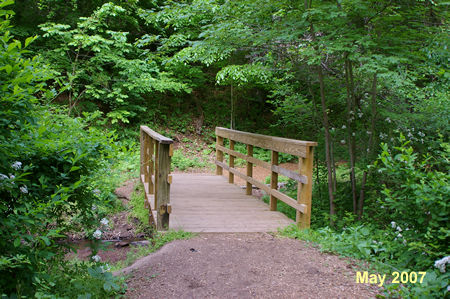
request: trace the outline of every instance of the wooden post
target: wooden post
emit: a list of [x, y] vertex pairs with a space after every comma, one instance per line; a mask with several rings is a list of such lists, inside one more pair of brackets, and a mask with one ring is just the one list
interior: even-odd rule
[[313, 172], [314, 149], [312, 146], [308, 146], [306, 152], [306, 157], [304, 158], [299, 157], [299, 170], [301, 174], [307, 176], [307, 184], [298, 183], [298, 188], [297, 201], [298, 203], [306, 205], [305, 213], [296, 212], [296, 219], [297, 225], [302, 229], [310, 228], [311, 213], [312, 194]]
[[149, 194], [153, 194], [154, 192], [154, 185], [152, 179], [152, 177], [154, 173], [154, 163], [153, 156], [155, 152], [155, 140], [152, 139], [154, 138], [149, 137], [149, 143], [148, 141], [149, 151], [149, 185], [148, 183], [149, 189]]
[[[144, 148], [145, 144], [144, 139], [144, 133], [141, 127], [140, 132], [140, 176], [142, 176], [144, 173]], [[141, 177], [139, 178], [141, 179]]]
[[[229, 157], [229, 166], [230, 168], [234, 168], [234, 162], [235, 158], [234, 156], [230, 154]], [[229, 173], [229, 183], [234, 183], [234, 175], [230, 170]], [[234, 150], [235, 141], [231, 140], [230, 141], [230, 149], [233, 150]]]
[[158, 206], [158, 197], [159, 187], [158, 183], [159, 179], [159, 175], [160, 167], [159, 168], [160, 162], [159, 155], [160, 147], [160, 143], [156, 141], [155, 142], [155, 148], [154, 174], [154, 204], [153, 206], [156, 210]]
[[[252, 177], [253, 171], [253, 163], [247, 161], [247, 170], [246, 174], [248, 177]], [[246, 184], [246, 195], [252, 195], [252, 184], [248, 182]], [[248, 144], [247, 147], [247, 155], [252, 157], [253, 155], [253, 145]]]
[[157, 166], [158, 171], [155, 182], [157, 193], [155, 194], [156, 202], [155, 208], [158, 214], [157, 219], [157, 230], [167, 230], [169, 227], [169, 213], [168, 208], [170, 205], [170, 184], [168, 181], [170, 170], [171, 158], [169, 154], [170, 150], [170, 144], [158, 143], [158, 156], [157, 160], [158, 162]]
[[[220, 150], [216, 148], [216, 160], [219, 162], [223, 162], [223, 151]], [[220, 136], [217, 136], [216, 139], [216, 145], [224, 146], [224, 138]], [[217, 165], [216, 166], [216, 175], [222, 175], [223, 173], [223, 168]]]
[[[271, 189], [278, 189], [278, 173], [277, 173], [273, 171], [271, 173]], [[277, 198], [272, 195], [270, 195], [270, 210], [272, 211], [276, 211], [277, 209]], [[272, 150], [271, 157], [271, 164], [274, 165], [278, 165], [278, 153], [279, 152]]]

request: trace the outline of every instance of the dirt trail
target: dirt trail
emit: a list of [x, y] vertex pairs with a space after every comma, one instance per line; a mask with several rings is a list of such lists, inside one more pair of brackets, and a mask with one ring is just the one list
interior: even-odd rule
[[125, 298], [373, 298], [380, 291], [375, 287], [355, 283], [355, 271], [349, 261], [334, 255], [322, 254], [316, 249], [299, 240], [275, 237], [266, 233], [239, 234], [201, 234], [189, 240], [174, 241], [157, 252], [137, 261], [136, 263], [116, 274], [127, 274], [128, 290]]

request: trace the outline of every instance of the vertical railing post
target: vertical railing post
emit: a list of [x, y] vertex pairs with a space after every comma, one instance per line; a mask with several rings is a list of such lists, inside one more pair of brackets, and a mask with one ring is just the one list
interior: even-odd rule
[[170, 186], [169, 179], [171, 159], [170, 152], [170, 144], [159, 143], [157, 152], [158, 156], [157, 160], [157, 175], [155, 175], [155, 183], [157, 191], [155, 195], [156, 201], [155, 209], [156, 208], [158, 214], [157, 221], [157, 230], [164, 230], [168, 229], [169, 225], [170, 201]]
[[[229, 154], [229, 167], [231, 168], [229, 169], [234, 168], [234, 164], [235, 158], [232, 154]], [[234, 175], [230, 170], [229, 173], [229, 183], [234, 183]], [[236, 142], [230, 139], [230, 150], [234, 150], [235, 143]]]
[[[219, 162], [223, 162], [223, 151], [217, 148], [217, 146], [223, 146], [224, 144], [224, 138], [220, 136], [217, 135], [216, 137], [216, 160]], [[223, 173], [223, 169], [221, 166], [217, 165], [216, 166], [216, 175], [222, 175]]]
[[149, 137], [148, 148], [150, 149], [148, 150], [149, 156], [149, 167], [148, 165], [149, 173], [149, 180], [148, 184], [149, 194], [154, 194], [154, 186], [152, 178], [154, 174], [154, 161], [153, 157], [155, 152], [154, 147], [155, 149], [155, 141], [153, 138]]
[[314, 148], [311, 146], [306, 146], [306, 154], [305, 158], [299, 157], [299, 169], [300, 173], [306, 176], [307, 180], [306, 184], [298, 183], [298, 187], [297, 202], [306, 206], [304, 213], [296, 212], [296, 220], [297, 224], [301, 229], [305, 229], [310, 227], [311, 215], [312, 193], [313, 176], [313, 170]]
[[[272, 171], [271, 174], [271, 189], [278, 189], [278, 173], [274, 171]], [[272, 211], [276, 211], [277, 207], [277, 199], [275, 196], [271, 195], [270, 196], [270, 210]], [[279, 155], [277, 151], [272, 150], [271, 155], [271, 165], [278, 165], [278, 157]]]
[[160, 143], [155, 140], [155, 145], [154, 164], [154, 206], [156, 210], [158, 206], [158, 197], [159, 187], [158, 183], [159, 179], [159, 172], [160, 168], [159, 167], [160, 163], [159, 159]]
[[[144, 137], [144, 133], [141, 127], [140, 130], [140, 176], [144, 175], [144, 164], [145, 160], [144, 158], [145, 146]], [[141, 177], [140, 178], [141, 180]]]
[[[246, 175], [251, 178], [252, 176], [253, 178], [253, 163], [247, 161]], [[252, 195], [252, 184], [248, 182], [246, 184], [246, 195]], [[247, 155], [251, 157], [253, 156], [253, 145], [248, 144], [247, 147]]]

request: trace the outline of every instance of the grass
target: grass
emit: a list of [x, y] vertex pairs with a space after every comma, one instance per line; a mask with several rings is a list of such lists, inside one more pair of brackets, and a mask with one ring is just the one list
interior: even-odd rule
[[116, 271], [126, 267], [134, 263], [138, 259], [156, 251], [160, 248], [166, 244], [175, 240], [188, 239], [194, 236], [192, 233], [181, 231], [176, 231], [170, 230], [166, 232], [158, 232], [154, 234], [153, 238], [149, 240], [150, 244], [146, 246], [137, 247], [135, 250], [130, 250], [127, 255], [126, 259], [118, 262], [111, 267], [112, 271]]

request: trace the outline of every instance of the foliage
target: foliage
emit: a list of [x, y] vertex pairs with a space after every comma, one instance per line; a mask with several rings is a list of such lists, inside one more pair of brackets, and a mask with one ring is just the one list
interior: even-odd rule
[[44, 54], [46, 59], [60, 75], [58, 79], [64, 87], [61, 91], [61, 98], [66, 98], [69, 108], [69, 112], [82, 102], [94, 109], [108, 107], [106, 116], [110, 118], [113, 124], [117, 122], [127, 123], [138, 114], [146, 111], [145, 100], [150, 93], [189, 91], [184, 85], [172, 79], [169, 73], [161, 71], [153, 54], [141, 46], [138, 40], [135, 45], [129, 41], [128, 32], [115, 30], [115, 22], [129, 16], [131, 12], [120, 6], [106, 3], [87, 17], [81, 17], [74, 28], [69, 25], [63, 24], [47, 23], [40, 26], [44, 33], [43, 37], [50, 43], [54, 45], [52, 49]]
[[[447, 253], [447, 246], [450, 235], [448, 224], [450, 212], [450, 205], [448, 201], [450, 194], [449, 181], [449, 143], [442, 143], [443, 150], [436, 153], [430, 153], [421, 159], [402, 134], [399, 139], [401, 145], [393, 148], [385, 144], [381, 145], [383, 150], [379, 158], [381, 163], [378, 171], [388, 178], [383, 191], [384, 198], [380, 200], [380, 204], [383, 209], [383, 221], [393, 221], [401, 232], [409, 247], [412, 252], [420, 252], [432, 258], [436, 258]], [[433, 166], [438, 160], [439, 166], [443, 171], [438, 170]], [[440, 156], [431, 156], [435, 154]]]
[[[85, 231], [89, 235], [102, 217], [102, 212], [92, 207], [109, 205], [110, 201], [98, 195], [111, 190], [95, 190], [95, 184], [90, 180], [93, 173], [102, 171], [103, 161], [109, 158], [114, 149], [113, 135], [88, 127], [82, 119], [69, 118], [51, 106], [39, 106], [36, 96], [51, 96], [46, 87], [46, 82], [52, 75], [40, 64], [37, 57], [25, 58], [27, 52], [26, 48], [33, 38], [27, 39], [23, 44], [19, 41], [13, 40], [9, 30], [9, 22], [12, 12], [3, 10], [11, 1], [0, 2], [1, 14], [0, 28], [4, 50], [0, 55], [3, 67], [0, 73], [1, 78], [0, 117], [1, 121], [0, 174], [0, 216], [2, 225], [0, 229], [0, 287], [2, 294], [20, 297], [37, 296], [43, 297], [64, 295], [55, 293], [63, 290], [72, 281], [60, 271], [68, 268], [64, 257], [64, 245], [61, 241], [69, 231]], [[76, 274], [83, 276], [97, 268], [84, 264]], [[112, 294], [118, 292], [119, 286], [113, 292], [110, 287], [97, 292], [104, 294]], [[110, 283], [116, 280], [105, 274], [97, 279]]]

